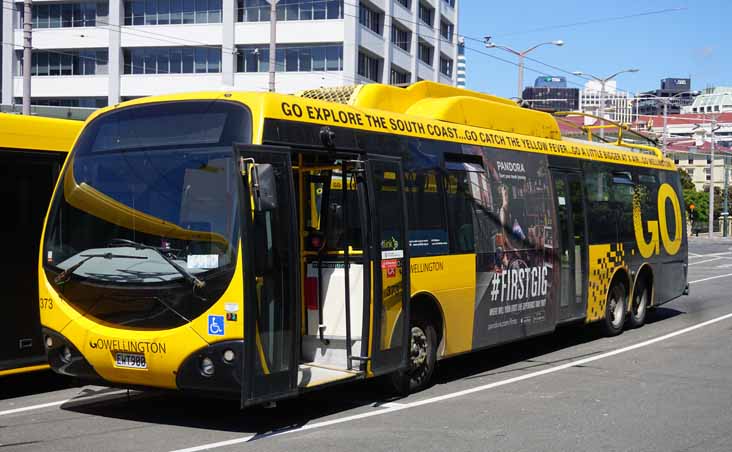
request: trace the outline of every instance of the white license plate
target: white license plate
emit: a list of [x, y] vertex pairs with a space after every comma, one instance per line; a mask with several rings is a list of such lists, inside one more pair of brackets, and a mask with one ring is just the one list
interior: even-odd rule
[[147, 363], [144, 354], [122, 353], [116, 353], [116, 366], [121, 367], [139, 369], [147, 369]]

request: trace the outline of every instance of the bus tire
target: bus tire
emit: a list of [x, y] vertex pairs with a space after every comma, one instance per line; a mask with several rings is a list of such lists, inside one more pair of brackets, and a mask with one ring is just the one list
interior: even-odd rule
[[606, 305], [605, 316], [601, 323], [603, 332], [607, 336], [616, 336], [622, 332], [627, 312], [627, 298], [625, 286], [622, 282], [616, 281], [611, 287], [608, 293]]
[[649, 308], [650, 290], [645, 280], [640, 280], [636, 288], [635, 287], [631, 308], [627, 320], [629, 328], [640, 328], [645, 322], [647, 313]]
[[436, 366], [437, 342], [437, 336], [434, 325], [427, 320], [419, 318], [415, 318], [412, 323], [410, 338], [409, 361], [407, 370], [394, 373], [391, 377], [391, 384], [396, 391], [404, 395], [422, 390], [428, 387]]

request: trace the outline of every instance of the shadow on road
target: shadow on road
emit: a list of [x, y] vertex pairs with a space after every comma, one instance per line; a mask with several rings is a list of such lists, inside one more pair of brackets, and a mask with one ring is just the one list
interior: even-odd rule
[[[372, 406], [396, 399], [389, 394], [383, 381], [377, 379], [358, 382], [307, 393], [300, 397], [279, 402], [276, 408], [253, 407], [241, 412], [237, 401], [232, 401], [192, 397], [179, 393], [153, 391], [111, 395], [105, 398], [97, 398], [88, 401], [76, 400], [61, 406], [65, 410], [99, 416], [140, 422], [261, 435], [301, 427], [322, 418], [359, 407]], [[580, 325], [570, 325], [558, 329], [555, 333], [452, 358], [441, 362], [434, 379], [434, 385], [443, 385], [459, 380], [476, 378], [554, 365], [608, 351], [599, 350], [589, 354], [576, 354], [558, 361], [538, 360], [542, 356], [601, 338], [597, 328]], [[684, 312], [668, 308], [659, 308], [649, 312], [648, 323], [654, 323], [674, 317]], [[499, 370], [503, 367], [522, 363], [526, 365], [506, 370]]]
[[73, 379], [59, 375], [50, 370], [13, 375], [5, 377], [0, 377], [0, 400], [20, 397], [48, 392], [56, 391], [62, 389], [78, 386]]

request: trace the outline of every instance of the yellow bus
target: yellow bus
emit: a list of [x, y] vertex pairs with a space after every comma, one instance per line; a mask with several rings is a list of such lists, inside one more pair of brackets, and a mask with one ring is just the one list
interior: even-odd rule
[[166, 388], [240, 398], [242, 406], [271, 401], [338, 383], [388, 374], [401, 392], [428, 386], [437, 360], [551, 331], [567, 322], [599, 323], [609, 335], [643, 324], [647, 310], [686, 292], [687, 250], [682, 196], [676, 168], [655, 148], [620, 140], [610, 145], [561, 138], [556, 120], [546, 113], [524, 109], [503, 98], [421, 81], [407, 88], [379, 85], [313, 90], [294, 95], [243, 92], [178, 94], [140, 99], [102, 110], [89, 118], [60, 177], [46, 224], [39, 264], [40, 306], [49, 361], [57, 372], [121, 387]]
[[3, 319], [0, 323], [0, 376], [48, 368], [40, 327], [37, 286], [37, 257], [39, 249], [39, 240], [55, 183], [66, 155], [83, 124], [83, 122], [6, 114], [0, 114], [0, 166], [3, 172], [0, 182], [5, 203], [5, 219], [1, 226], [7, 249], [14, 262], [5, 261], [3, 274], [5, 290], [2, 301]]

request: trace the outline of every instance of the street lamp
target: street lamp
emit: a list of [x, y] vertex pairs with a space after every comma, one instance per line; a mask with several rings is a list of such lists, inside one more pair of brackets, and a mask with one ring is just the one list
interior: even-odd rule
[[[717, 123], [717, 118], [712, 115], [711, 123], [708, 130], [700, 125], [696, 125], [693, 130], [699, 130], [705, 138], [707, 134], [710, 136], [710, 176], [709, 199], [709, 214], [708, 229], [709, 239], [712, 239], [713, 235], [714, 209], [714, 177], [715, 139], [716, 138], [715, 133], [721, 127]], [[725, 201], [724, 208], [724, 212], [728, 214], [728, 207]], [[725, 182], [725, 190], [724, 197], [726, 202], [727, 195]], [[726, 236], [726, 231], [722, 234]]]
[[558, 40], [543, 42], [535, 45], [523, 51], [517, 51], [507, 46], [495, 44], [491, 40], [491, 36], [485, 36], [485, 48], [499, 48], [518, 56], [518, 92], [517, 97], [522, 98], [523, 84], [524, 57], [537, 48], [544, 45], [552, 45], [560, 47], [564, 45], [564, 41]]
[[661, 101], [663, 105], [663, 123], [662, 146], [662, 153], [665, 158], [667, 150], [668, 132], [667, 122], [668, 112], [668, 106], [672, 101], [676, 97], [687, 94], [693, 95], [697, 95], [701, 92], [695, 90], [693, 91], [683, 91], [670, 96], [643, 95], [637, 96], [641, 99], [655, 99]]
[[[580, 71], [576, 71], [571, 74], [578, 76], [586, 76], [591, 78], [601, 83], [600, 100], [600, 108], [598, 109], [600, 113], [601, 122], [601, 126], [604, 126], [605, 98], [605, 84], [617, 76], [624, 73], [632, 73], [639, 72], [639, 69], [635, 68], [625, 69], [617, 72], [609, 76], [603, 78], [595, 76], [595, 75]], [[600, 127], [600, 138], [604, 140], [604, 127]]]

